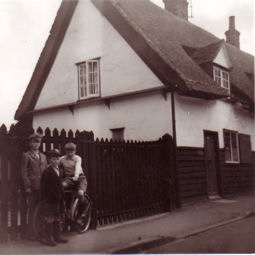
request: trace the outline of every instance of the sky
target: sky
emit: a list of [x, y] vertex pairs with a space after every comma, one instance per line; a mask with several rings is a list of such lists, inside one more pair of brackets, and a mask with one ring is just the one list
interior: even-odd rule
[[[14, 115], [32, 75], [34, 69], [48, 36], [51, 27], [60, 4], [62, 0], [0, 0], [0, 126], [3, 122], [8, 128], [14, 122]], [[241, 49], [249, 53], [254, 55], [254, 19], [253, 15], [254, 9], [254, 0], [192, 0], [192, 11], [193, 17], [188, 20], [197, 25], [214, 34], [221, 39], [225, 39], [224, 33], [228, 28], [228, 17], [234, 15], [236, 22], [236, 29], [241, 32], [240, 41]], [[151, 0], [156, 4], [162, 7], [164, 6], [161, 0]], [[189, 7], [189, 14], [191, 14], [190, 9]]]

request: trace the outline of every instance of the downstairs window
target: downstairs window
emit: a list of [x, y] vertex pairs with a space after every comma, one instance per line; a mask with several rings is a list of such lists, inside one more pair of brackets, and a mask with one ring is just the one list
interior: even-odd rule
[[234, 131], [226, 130], [224, 130], [224, 137], [225, 155], [225, 162], [228, 163], [238, 163], [240, 162], [239, 153], [239, 148], [238, 133]]

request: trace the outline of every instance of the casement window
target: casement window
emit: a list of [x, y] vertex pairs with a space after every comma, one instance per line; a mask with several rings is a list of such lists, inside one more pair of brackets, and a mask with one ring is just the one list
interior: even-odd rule
[[111, 129], [112, 135], [112, 139], [115, 141], [123, 141], [124, 139], [124, 128], [118, 128], [114, 129]]
[[229, 90], [230, 92], [230, 85], [229, 72], [226, 71], [218, 67], [214, 66], [213, 68], [214, 80], [222, 87]]
[[239, 148], [238, 133], [234, 131], [226, 130], [224, 130], [224, 137], [225, 155], [225, 162], [228, 163], [239, 163], [240, 161], [239, 152]]
[[97, 96], [100, 96], [100, 78], [99, 59], [92, 59], [94, 60], [90, 60], [77, 64], [78, 70], [78, 77], [79, 95], [79, 99], [84, 99]]

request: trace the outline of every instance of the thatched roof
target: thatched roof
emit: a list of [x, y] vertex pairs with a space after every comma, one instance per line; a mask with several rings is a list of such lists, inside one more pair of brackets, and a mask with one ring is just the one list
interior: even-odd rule
[[190, 55], [195, 62], [200, 65], [206, 63], [211, 62], [214, 60], [222, 46], [222, 45], [224, 42], [224, 40], [220, 40], [216, 42], [209, 45], [205, 46], [201, 48], [190, 48], [184, 47], [184, 48], [188, 54], [189, 55]]
[[[208, 32], [184, 20], [157, 6], [148, 0], [91, 0], [94, 4], [105, 17], [129, 44], [165, 85], [176, 89], [176, 85], [179, 93], [199, 97], [214, 98], [227, 96], [228, 92], [217, 84], [199, 65], [187, 52], [187, 48], [192, 49], [194, 53], [198, 49], [204, 48], [205, 58], [210, 59], [216, 53], [221, 40]], [[245, 97], [251, 103], [253, 103], [253, 83], [246, 73], [253, 74], [254, 58], [253, 56], [238, 49], [231, 45], [226, 44], [227, 51], [233, 68], [231, 70], [231, 82]], [[40, 75], [40, 70], [36, 69], [15, 116], [17, 120], [27, 111], [33, 109], [36, 101], [31, 102], [27, 104], [23, 101], [28, 99], [29, 90], [40, 92], [46, 78], [39, 82], [33, 80], [34, 76]], [[53, 25], [53, 28], [60, 25], [66, 21], [65, 13], [59, 12]], [[49, 38], [39, 60], [37, 65], [44, 61], [47, 54], [49, 41], [51, 36], [56, 40], [58, 39], [52, 34]], [[71, 17], [77, 4], [69, 5], [69, 16]], [[65, 25], [63, 31], [60, 37], [63, 39], [66, 29]], [[60, 44], [54, 43], [56, 53]], [[60, 9], [67, 4], [63, 1]], [[39, 93], [35, 99], [37, 100]]]
[[[184, 82], [190, 94], [197, 96], [208, 93], [212, 95], [226, 95], [225, 90], [218, 87], [213, 80], [183, 48], [187, 47], [200, 50], [204, 47], [205, 58], [212, 60], [215, 55], [218, 51], [222, 40], [202, 29], [185, 20], [178, 17], [146, 0], [111, 0], [113, 1], [92, 0], [95, 4], [118, 31], [122, 35], [121, 26], [116, 25], [116, 11], [120, 14], [122, 19], [129, 23], [132, 29], [136, 30], [144, 39], [148, 45], [150, 45], [151, 51], [155, 50], [162, 60], [166, 62], [170, 69], [174, 70]], [[226, 43], [227, 51], [233, 68], [231, 70], [231, 83], [246, 95], [247, 100], [254, 102], [254, 83], [247, 77], [246, 73], [254, 73], [254, 58], [251, 54], [246, 53], [231, 45]], [[132, 38], [125, 37], [129, 43], [132, 43]], [[153, 65], [153, 58], [146, 64]], [[138, 47], [143, 47], [139, 44], [135, 51], [139, 52]]]

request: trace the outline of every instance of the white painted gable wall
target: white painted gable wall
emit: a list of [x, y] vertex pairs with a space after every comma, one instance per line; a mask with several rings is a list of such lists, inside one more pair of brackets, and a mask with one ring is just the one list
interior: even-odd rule
[[96, 8], [90, 0], [79, 1], [68, 29], [53, 66], [46, 81], [35, 107], [37, 109], [69, 103], [78, 101], [78, 85], [77, 68], [76, 63], [101, 56], [100, 64], [101, 74], [101, 96], [105, 96], [144, 89], [163, 85], [159, 80], [137, 55], [134, 51], [112, 26], [101, 14]]
[[[68, 29], [53, 66], [50, 72], [36, 105], [35, 109], [40, 109], [53, 106], [76, 102], [78, 99], [78, 80], [76, 63], [92, 58], [101, 57], [100, 61], [101, 77], [101, 97], [161, 86], [163, 86], [160, 81], [144, 63], [134, 51], [105, 18], [101, 14], [96, 8], [90, 0], [79, 1]], [[61, 129], [67, 129], [92, 130], [96, 137], [111, 138], [112, 135], [110, 129], [124, 127], [125, 139], [152, 140], [157, 139], [166, 133], [172, 134], [171, 101], [170, 93], [166, 102], [161, 94], [150, 94], [145, 96], [138, 96], [131, 98], [111, 101], [110, 109], [102, 102], [74, 106], [73, 113], [66, 107], [39, 112], [34, 113], [33, 125], [35, 129], [40, 126], [44, 129], [47, 127]]]

